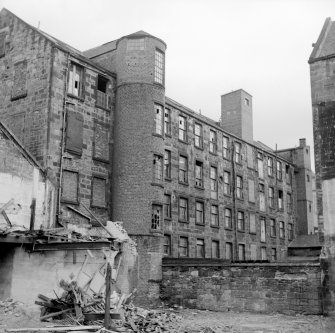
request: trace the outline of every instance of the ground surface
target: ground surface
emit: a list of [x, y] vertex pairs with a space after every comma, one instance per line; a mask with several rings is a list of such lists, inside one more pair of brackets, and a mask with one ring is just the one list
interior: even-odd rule
[[[335, 333], [335, 318], [319, 316], [306, 316], [300, 315], [294, 316], [290, 316], [275, 314], [270, 315], [232, 312], [217, 312], [184, 309], [175, 311], [176, 314], [182, 317], [182, 321], [176, 322], [176, 331], [180, 333], [195, 333], [200, 332], [213, 333], [225, 332], [236, 333], [301, 333]], [[53, 323], [41, 323], [39, 320], [39, 310], [35, 307], [29, 307], [21, 303], [15, 302], [0, 302], [0, 333], [4, 333], [6, 328], [26, 328], [47, 326]], [[206, 328], [210, 328], [211, 330], [204, 331]]]

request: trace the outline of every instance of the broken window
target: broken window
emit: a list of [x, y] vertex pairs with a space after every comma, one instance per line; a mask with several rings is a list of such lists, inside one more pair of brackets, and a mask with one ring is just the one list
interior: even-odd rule
[[223, 189], [224, 194], [229, 195], [231, 194], [231, 181], [230, 172], [226, 171], [224, 171], [224, 178], [223, 176], [224, 180]]
[[164, 239], [163, 250], [164, 255], [169, 256], [171, 256], [171, 235], [164, 235]]
[[226, 242], [225, 247], [225, 258], [228, 260], [232, 260], [233, 258], [233, 248], [232, 243], [228, 242]]
[[237, 142], [235, 142], [235, 162], [238, 163], [242, 163], [242, 158], [241, 151], [242, 147], [241, 143]]
[[270, 208], [274, 208], [274, 189], [273, 187], [269, 187], [268, 189], [269, 205]]
[[171, 219], [172, 216], [171, 211], [171, 195], [169, 194], [165, 194], [164, 197], [165, 201], [164, 208], [164, 217], [168, 219]]
[[179, 200], [179, 220], [182, 221], [188, 221], [188, 199], [180, 197]]
[[286, 238], [285, 237], [285, 223], [282, 221], [280, 221], [279, 224], [279, 237], [282, 239]]
[[253, 234], [256, 234], [256, 217], [254, 213], [250, 213], [249, 218], [249, 232]]
[[74, 204], [78, 204], [78, 194], [79, 176], [78, 172], [66, 170], [63, 170], [62, 176], [62, 180], [61, 197], [63, 202], [73, 203]]
[[268, 175], [269, 176], [273, 176], [273, 159], [272, 157], [268, 157], [267, 163]]
[[165, 135], [171, 135], [171, 110], [167, 108], [165, 108], [164, 117], [164, 131]]
[[111, 105], [110, 106], [111, 103], [107, 93], [108, 79], [105, 78], [99, 75], [98, 77], [97, 90], [96, 105], [106, 109], [109, 109]]
[[279, 210], [283, 210], [283, 192], [282, 190], [278, 190], [278, 208]]
[[219, 241], [215, 240], [212, 240], [211, 247], [211, 257], [214, 258], [220, 258], [220, 252]]
[[239, 257], [237, 258], [241, 261], [245, 261], [245, 245], [243, 244], [239, 244], [238, 247]]
[[260, 182], [259, 187], [259, 201], [260, 209], [261, 211], [265, 211], [265, 188], [264, 184], [261, 184]]
[[271, 251], [271, 261], [276, 261], [277, 259], [277, 252], [276, 248], [272, 248]]
[[164, 174], [165, 178], [170, 179], [171, 177], [171, 152], [167, 150], [165, 150], [164, 157]]
[[74, 96], [78, 97], [82, 97], [83, 95], [83, 75], [84, 71], [82, 66], [72, 63], [71, 62], [69, 71], [68, 88], [68, 93]]
[[281, 181], [282, 179], [282, 163], [279, 161], [277, 161], [277, 179]]
[[196, 242], [196, 257], [199, 258], [205, 258], [205, 244], [204, 239], [197, 239]]
[[195, 166], [195, 185], [202, 188], [204, 186], [203, 181], [203, 162], [199, 161], [196, 161]]
[[180, 115], [179, 118], [179, 129], [178, 136], [179, 140], [184, 141], [188, 140], [187, 139], [187, 122], [186, 117]]
[[188, 181], [188, 164], [187, 157], [179, 155], [179, 181], [183, 183], [187, 183]]
[[259, 178], [262, 178], [263, 180], [264, 176], [263, 161], [263, 157], [262, 153], [258, 152], [257, 155], [257, 164], [258, 174]]
[[225, 228], [232, 229], [232, 213], [231, 209], [227, 208], [225, 208], [225, 218], [224, 216], [225, 222]]
[[151, 229], [156, 229], [154, 230], [160, 229], [162, 221], [162, 206], [160, 205], [153, 204], [152, 207], [152, 214]]
[[270, 236], [272, 237], [276, 237], [276, 224], [275, 219], [270, 219]]
[[266, 261], [264, 260], [268, 260], [267, 259], [266, 247], [261, 247], [261, 260]]
[[109, 129], [107, 125], [102, 123], [95, 122], [94, 127], [94, 135], [93, 154], [93, 158], [101, 161], [108, 162], [109, 162]]
[[163, 181], [162, 168], [162, 156], [158, 155], [154, 155], [153, 158], [153, 182], [157, 183], [161, 183]]
[[209, 150], [211, 153], [216, 154], [217, 150], [217, 135], [215, 131], [211, 130], [210, 131], [210, 135]]
[[195, 147], [202, 148], [203, 144], [202, 129], [202, 125], [197, 123], [196, 122], [194, 126], [195, 142]]
[[16, 63], [14, 66], [14, 77], [12, 91], [11, 96], [11, 100], [14, 100], [28, 96], [27, 95], [27, 61], [23, 61]]
[[223, 146], [223, 157], [227, 159], [229, 159], [229, 138], [225, 136], [223, 136], [222, 144]]
[[68, 111], [67, 114], [66, 137], [65, 147], [67, 151], [73, 154], [80, 155], [82, 154], [83, 144], [83, 115], [80, 113], [75, 112], [71, 111]]
[[92, 180], [92, 206], [95, 207], [105, 208], [106, 206], [106, 179], [98, 177], [93, 177]]
[[288, 213], [292, 213], [292, 195], [291, 193], [287, 193], [287, 211]]
[[162, 125], [163, 117], [162, 119], [163, 111], [163, 107], [161, 105], [157, 104], [155, 104], [155, 133], [160, 135], [164, 134], [162, 133], [162, 129], [163, 123]]
[[265, 217], [260, 217], [261, 233], [261, 242], [266, 242], [266, 222]]
[[211, 199], [213, 199], [217, 200], [218, 198], [218, 190], [217, 173], [217, 169], [218, 168], [210, 166], [210, 183], [211, 195]]
[[187, 257], [188, 255], [188, 238], [186, 237], [181, 237], [179, 238], [178, 251], [179, 257]]
[[236, 176], [236, 197], [240, 199], [243, 199], [243, 178], [240, 176]]
[[240, 211], [238, 211], [237, 214], [237, 230], [240, 231], [244, 231], [245, 229], [245, 223], [244, 212]]
[[157, 49], [155, 51], [155, 67], [154, 78], [155, 82], [160, 84], [164, 84], [164, 53]]
[[210, 212], [210, 220], [211, 226], [219, 227], [219, 217], [218, 206], [216, 205], [211, 205]]
[[196, 201], [196, 224], [200, 224], [203, 225], [204, 223], [204, 202], [200, 201]]
[[293, 238], [293, 225], [292, 223], [288, 223], [288, 240], [292, 240]]

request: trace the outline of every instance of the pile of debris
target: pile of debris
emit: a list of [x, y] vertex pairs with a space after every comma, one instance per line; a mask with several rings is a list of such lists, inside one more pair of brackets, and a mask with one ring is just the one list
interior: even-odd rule
[[15, 301], [12, 299], [11, 298], [1, 301], [0, 299], [0, 311], [6, 315], [9, 315], [13, 313], [16, 309], [18, 307], [23, 305], [21, 302]]

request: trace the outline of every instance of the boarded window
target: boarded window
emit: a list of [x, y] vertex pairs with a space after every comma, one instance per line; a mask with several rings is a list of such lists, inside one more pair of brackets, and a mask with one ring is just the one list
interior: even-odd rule
[[78, 172], [77, 172], [65, 170], [63, 171], [62, 184], [62, 201], [73, 203], [78, 203], [78, 189], [79, 177]]
[[66, 142], [66, 150], [74, 154], [82, 155], [83, 135], [83, 116], [82, 114], [71, 111], [69, 111], [67, 115], [67, 119]]
[[256, 244], [251, 244], [250, 247], [250, 259], [253, 260], [257, 260], [257, 248]]
[[107, 126], [102, 124], [96, 123], [95, 122], [94, 133], [94, 148], [93, 157], [98, 160], [109, 162], [109, 130]]
[[83, 95], [83, 71], [84, 73], [83, 67], [80, 66], [72, 63], [70, 66], [69, 74], [68, 89], [68, 93], [78, 97], [82, 97]]
[[255, 202], [255, 189], [254, 180], [248, 179], [248, 193], [249, 201], [251, 202]]
[[102, 178], [97, 177], [93, 177], [92, 182], [92, 206], [105, 208], [106, 206], [106, 180]]
[[253, 148], [249, 145], [247, 145], [247, 166], [250, 168], [254, 169], [254, 155]]
[[20, 62], [15, 64], [14, 67], [14, 79], [11, 97], [11, 100], [14, 100], [25, 97], [27, 94], [26, 84], [27, 78], [27, 63], [26, 61], [22, 61]]
[[5, 47], [6, 33], [0, 33], [0, 57], [4, 56], [5, 54]]
[[249, 218], [249, 223], [250, 233], [256, 234], [256, 218], [254, 213], [250, 213]]
[[266, 240], [266, 224], [265, 224], [266, 222], [264, 217], [260, 217], [261, 233], [261, 242], [265, 242]]

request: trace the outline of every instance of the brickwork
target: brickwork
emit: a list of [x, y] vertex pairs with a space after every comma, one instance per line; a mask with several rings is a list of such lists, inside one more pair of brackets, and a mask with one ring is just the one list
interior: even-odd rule
[[208, 267], [205, 262], [191, 263], [184, 262], [178, 264], [176, 260], [170, 263], [163, 261], [163, 278], [161, 292], [162, 298], [171, 305], [175, 304], [190, 308], [204, 309], [218, 311], [227, 311], [231, 310], [267, 313], [276, 312], [290, 314], [302, 313], [307, 314], [322, 314], [322, 299], [321, 268], [319, 263], [313, 264], [304, 263], [294, 264], [240, 264], [214, 263]]

